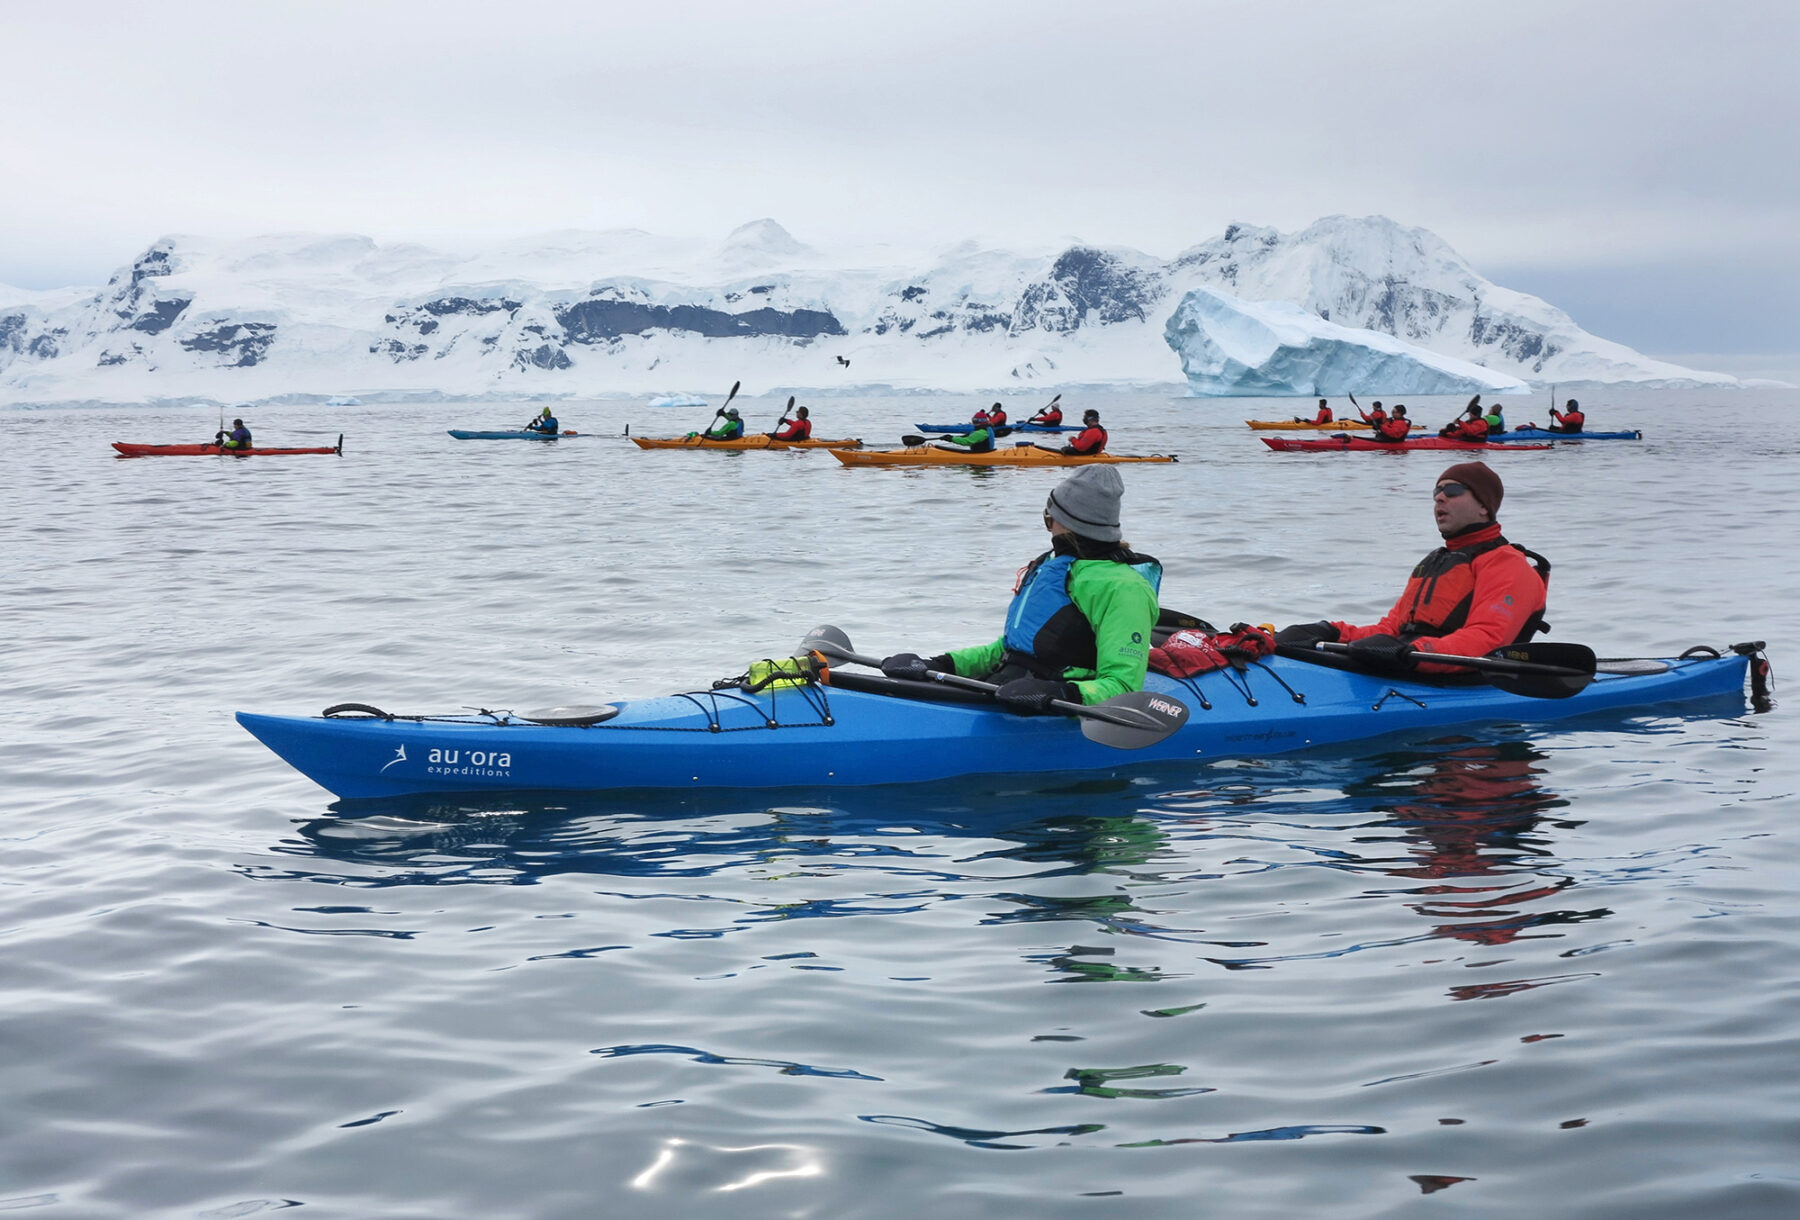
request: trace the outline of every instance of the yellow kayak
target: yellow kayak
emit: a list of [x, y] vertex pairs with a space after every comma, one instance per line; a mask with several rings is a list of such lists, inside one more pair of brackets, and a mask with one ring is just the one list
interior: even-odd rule
[[1340, 420], [1325, 424], [1291, 420], [1283, 421], [1259, 420], [1246, 420], [1246, 424], [1251, 428], [1257, 430], [1312, 430], [1336, 432], [1371, 428], [1369, 424], [1360, 420]]
[[847, 451], [835, 449], [830, 452], [846, 466], [918, 466], [941, 465], [1028, 467], [1048, 467], [1145, 462], [1169, 463], [1179, 460], [1173, 455], [1152, 455], [1140, 456], [1103, 453], [1095, 455], [1068, 455], [1029, 444], [1020, 444], [1013, 447], [984, 453], [953, 452], [931, 445], [916, 446], [900, 450]]
[[811, 439], [803, 441], [776, 441], [765, 435], [760, 434], [732, 440], [721, 440], [698, 437], [647, 438], [634, 436], [630, 438], [641, 449], [664, 449], [783, 450], [795, 448], [822, 448], [834, 450], [860, 448], [863, 442], [856, 438], [834, 439]]

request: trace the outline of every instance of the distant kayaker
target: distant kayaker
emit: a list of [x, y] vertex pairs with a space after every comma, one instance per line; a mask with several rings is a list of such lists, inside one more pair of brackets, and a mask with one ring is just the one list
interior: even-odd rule
[[771, 438], [777, 441], [802, 441], [810, 438], [812, 427], [807, 406], [802, 406], [796, 409], [795, 417], [775, 432], [771, 434]]
[[1365, 412], [1359, 408], [1358, 413], [1363, 422], [1368, 423], [1372, 429], [1378, 430], [1388, 420], [1388, 414], [1380, 401], [1375, 401], [1369, 411]]
[[1124, 482], [1114, 466], [1085, 466], [1057, 485], [1048, 498], [1042, 519], [1051, 536], [1051, 548], [1020, 571], [1002, 637], [988, 644], [956, 650], [927, 659], [911, 652], [885, 657], [882, 670], [888, 677], [923, 681], [927, 669], [1000, 683], [996, 701], [1018, 715], [1046, 713], [1052, 700], [1090, 704], [1143, 688], [1153, 628], [1159, 617], [1157, 594], [1162, 567], [1154, 558], [1133, 552], [1123, 540], [1119, 521]]
[[1008, 415], [1001, 403], [995, 402], [987, 411], [989, 422], [996, 428], [1006, 426], [1008, 422]]
[[[1374, 429], [1373, 438], [1378, 441], [1392, 443], [1405, 441], [1413, 424], [1407, 417], [1405, 405], [1398, 404]], [[1380, 410], [1380, 404], [1376, 403], [1375, 409]]]
[[1585, 421], [1585, 413], [1580, 410], [1577, 400], [1572, 398], [1567, 400], [1564, 410], [1559, 413], [1554, 406], [1549, 410], [1553, 423], [1546, 431], [1568, 433], [1580, 433], [1583, 429]]
[[246, 427], [243, 419], [233, 419], [233, 429], [228, 433], [222, 431], [216, 435], [215, 441], [226, 449], [247, 449], [253, 447], [251, 431]]
[[736, 408], [726, 408], [716, 423], [703, 434], [704, 439], [723, 440], [735, 440], [743, 437], [744, 425]]
[[1103, 452], [1108, 439], [1107, 431], [1101, 426], [1099, 411], [1091, 408], [1083, 411], [1083, 430], [1075, 435], [1068, 444], [1061, 447], [1059, 452], [1066, 455], [1091, 455]]
[[946, 436], [937, 447], [952, 452], [985, 453], [995, 449], [996, 430], [987, 410], [977, 410], [967, 433], [955, 436]]
[[1296, 416], [1294, 422], [1303, 423], [1310, 423], [1314, 425], [1326, 425], [1333, 422], [1333, 414], [1328, 405], [1328, 400], [1321, 397], [1318, 401], [1318, 407], [1314, 417], [1310, 421]]
[[1057, 401], [1053, 400], [1050, 404], [1033, 415], [1027, 422], [1052, 427], [1060, 426], [1063, 419], [1063, 414]]
[[526, 425], [526, 430], [555, 436], [559, 431], [559, 422], [549, 407], [545, 407], [539, 415]]
[[1484, 416], [1487, 426], [1488, 435], [1493, 436], [1505, 434], [1507, 429], [1502, 406], [1497, 403], [1492, 403], [1487, 408]]
[[1421, 665], [1426, 672], [1458, 672], [1457, 667], [1431, 663], [1426, 659], [1432, 652], [1481, 657], [1497, 648], [1524, 641], [1543, 626], [1549, 563], [1504, 538], [1495, 515], [1504, 495], [1501, 477], [1483, 462], [1465, 462], [1445, 469], [1433, 487], [1434, 520], [1445, 544], [1425, 557], [1413, 570], [1407, 585], [1391, 610], [1377, 623], [1360, 626], [1341, 621], [1322, 621], [1286, 627], [1276, 635], [1279, 645], [1309, 649], [1319, 641], [1349, 643], [1351, 659], [1368, 668], [1387, 671], [1408, 670]]

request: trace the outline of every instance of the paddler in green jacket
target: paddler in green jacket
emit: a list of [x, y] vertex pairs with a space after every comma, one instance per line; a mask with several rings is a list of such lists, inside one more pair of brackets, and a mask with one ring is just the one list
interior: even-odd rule
[[1002, 637], [988, 644], [956, 650], [927, 659], [910, 652], [884, 658], [882, 672], [892, 678], [922, 680], [929, 669], [1001, 684], [995, 698], [1007, 710], [1022, 714], [1043, 714], [1052, 700], [1091, 704], [1143, 688], [1154, 626], [1159, 616], [1157, 594], [1162, 568], [1156, 559], [1133, 552], [1121, 539], [1120, 512], [1124, 482], [1114, 466], [1097, 465], [1080, 468], [1051, 491], [1043, 514], [1051, 538], [1051, 549], [1033, 560], [1019, 575]]

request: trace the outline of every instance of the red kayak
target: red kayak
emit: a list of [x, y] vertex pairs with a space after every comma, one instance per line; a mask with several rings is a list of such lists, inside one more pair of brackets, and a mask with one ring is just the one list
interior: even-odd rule
[[1286, 452], [1311, 451], [1477, 450], [1504, 451], [1545, 450], [1552, 448], [1551, 444], [1515, 444], [1476, 442], [1431, 436], [1392, 442], [1376, 441], [1366, 437], [1342, 435], [1322, 438], [1258, 437], [1273, 450]]
[[254, 447], [239, 449], [228, 449], [216, 443], [188, 444], [140, 444], [113, 442], [112, 446], [121, 457], [164, 456], [207, 456], [226, 455], [234, 457], [268, 455], [342, 454], [342, 435], [335, 447], [281, 448]]

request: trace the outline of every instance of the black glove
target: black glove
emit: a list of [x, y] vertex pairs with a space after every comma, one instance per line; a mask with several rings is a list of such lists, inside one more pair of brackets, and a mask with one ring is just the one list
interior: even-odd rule
[[1348, 655], [1359, 664], [1372, 668], [1410, 670], [1417, 664], [1416, 651], [1413, 646], [1389, 635], [1376, 635], [1350, 642]]
[[1031, 678], [1019, 678], [1001, 685], [994, 697], [1007, 711], [1022, 715], [1035, 715], [1049, 712], [1051, 700], [1059, 700], [1074, 703], [1081, 703], [1080, 693], [1074, 684], [1059, 680]]
[[1329, 621], [1322, 620], [1318, 622], [1292, 625], [1282, 628], [1275, 636], [1278, 645], [1311, 649], [1318, 642], [1337, 642], [1340, 637], [1337, 627]]
[[954, 663], [946, 653], [926, 659], [909, 652], [888, 656], [881, 661], [881, 669], [884, 675], [890, 678], [917, 681], [927, 681], [927, 671], [955, 674]]

